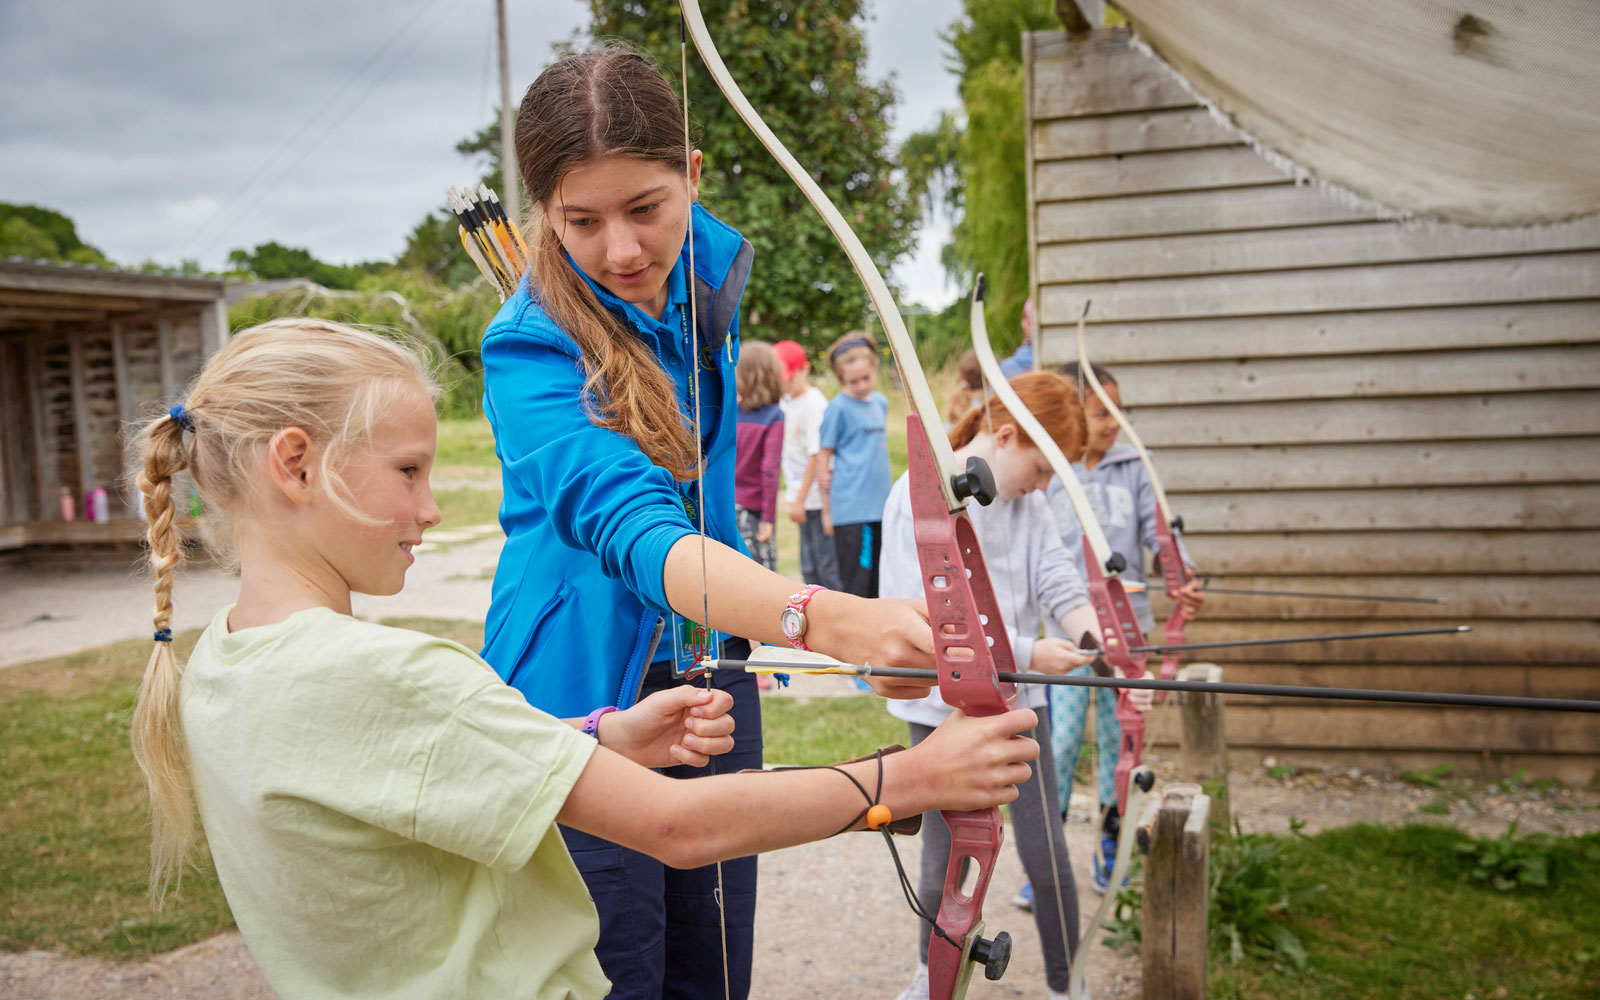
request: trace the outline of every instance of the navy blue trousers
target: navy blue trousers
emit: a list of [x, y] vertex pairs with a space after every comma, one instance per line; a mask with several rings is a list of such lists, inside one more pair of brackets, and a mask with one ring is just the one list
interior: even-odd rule
[[[610, 1000], [714, 1000], [724, 997], [723, 920], [725, 915], [728, 995], [737, 1000], [747, 998], [750, 986], [757, 871], [754, 855], [721, 863], [724, 909], [720, 914], [716, 899], [718, 876], [716, 864], [689, 870], [672, 869], [649, 856], [567, 827], [560, 827], [570, 853], [585, 880], [600, 916], [600, 936], [596, 951], [603, 970], [613, 983]], [[661, 772], [677, 779], [762, 767], [760, 699], [754, 675], [728, 671], [712, 673], [712, 685], [729, 692], [734, 698], [735, 748], [703, 768], [677, 766]], [[672, 677], [669, 664], [655, 664], [646, 676], [640, 697], [685, 682]], [[750, 647], [743, 639], [729, 639], [723, 645], [723, 657], [746, 658]]]

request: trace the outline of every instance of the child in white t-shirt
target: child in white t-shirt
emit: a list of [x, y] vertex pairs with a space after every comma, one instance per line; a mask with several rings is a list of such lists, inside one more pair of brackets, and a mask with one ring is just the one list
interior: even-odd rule
[[[235, 920], [270, 986], [283, 997], [604, 997], [611, 988], [593, 953], [599, 930], [596, 908], [555, 827], [558, 822], [686, 868], [814, 840], [862, 824], [865, 788], [894, 816], [1011, 802], [1039, 746], [1018, 736], [1036, 725], [1033, 712], [951, 721], [918, 749], [838, 766], [860, 786], [826, 769], [719, 775], [677, 782], [649, 768], [706, 762], [734, 745], [727, 693], [677, 685], [631, 707], [563, 721], [534, 709], [472, 652], [454, 643], [352, 618], [351, 593], [398, 593], [424, 531], [441, 520], [427, 480], [435, 449], [434, 384], [415, 354], [374, 334], [322, 320], [279, 320], [237, 334], [205, 366], [180, 404], [145, 429], [141, 475], [155, 583], [155, 648], [145, 672], [133, 723], [134, 752], [148, 783], [153, 816], [152, 893], [159, 900], [181, 870], [193, 842], [195, 805]], [[187, 470], [205, 502], [207, 526], [240, 560], [239, 601], [219, 611], [182, 669], [171, 651], [172, 584], [182, 554], [172, 478]]]
[[785, 429], [782, 448], [783, 502], [787, 505], [789, 521], [799, 526], [801, 571], [804, 582], [835, 590], [840, 589], [837, 555], [833, 541], [824, 529], [821, 482], [823, 478], [820, 431], [828, 400], [822, 391], [809, 383], [810, 363], [804, 348], [795, 341], [785, 340], [773, 345], [785, 374], [784, 394], [778, 403], [783, 412]]

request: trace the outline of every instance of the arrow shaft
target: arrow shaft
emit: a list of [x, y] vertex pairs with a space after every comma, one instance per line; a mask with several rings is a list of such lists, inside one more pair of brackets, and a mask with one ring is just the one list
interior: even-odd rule
[[1410, 603], [1436, 605], [1447, 604], [1446, 599], [1431, 597], [1416, 597], [1392, 595], [1363, 595], [1267, 589], [1256, 589], [1221, 587], [1206, 585], [1201, 588], [1203, 593], [1208, 593], [1255, 596], [1267, 596], [1388, 603]]
[[[1473, 707], [1600, 713], [1600, 701], [1411, 691], [1218, 682], [1204, 682], [1081, 675], [1060, 675], [1025, 672], [1000, 672], [997, 679], [1009, 683], [1249, 695]], [[873, 676], [937, 680], [937, 672], [929, 669], [847, 664], [809, 666], [796, 662], [728, 659], [708, 659], [700, 662], [708, 669], [748, 670], [756, 672], [831, 673], [868, 677]]]
[[1320, 635], [1193, 643], [1177, 645], [1130, 646], [1129, 653], [1146, 653], [1185, 652], [1199, 650], [1294, 644], [1314, 642], [1355, 640], [1452, 634], [1470, 631], [1470, 626], [1448, 626], [1429, 628], [1356, 633], [1340, 633]]

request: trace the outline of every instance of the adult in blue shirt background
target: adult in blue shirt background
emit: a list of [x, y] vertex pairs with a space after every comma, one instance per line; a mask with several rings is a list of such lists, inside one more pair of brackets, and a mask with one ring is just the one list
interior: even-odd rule
[[1024, 304], [1021, 322], [1023, 333], [1023, 341], [1012, 355], [1002, 361], [1000, 365], [1001, 372], [1009, 379], [1034, 370], [1035, 365], [1033, 340], [1034, 324], [1034, 314], [1033, 301], [1030, 297]]
[[[754, 253], [742, 236], [697, 204], [702, 153], [688, 150], [678, 95], [648, 57], [624, 48], [606, 47], [564, 58], [543, 71], [523, 99], [516, 125], [516, 152], [529, 203], [529, 278], [494, 318], [484, 336], [485, 410], [494, 430], [505, 490], [500, 517], [507, 539], [494, 581], [483, 654], [535, 706], [566, 718], [633, 703], [641, 694], [684, 682], [681, 670], [729, 635], [720, 655], [737, 656], [750, 640], [784, 644], [786, 620], [805, 646], [849, 661], [932, 667], [932, 636], [925, 609], [914, 602], [869, 600], [831, 591], [796, 594], [797, 584], [747, 559], [737, 530], [733, 494], [738, 306]], [[755, 886], [754, 858], [721, 865], [722, 908], [715, 868], [679, 872], [612, 843], [562, 830], [601, 915], [599, 956], [617, 997], [723, 996], [723, 951], [732, 996], [748, 993]], [[734, 695], [735, 747], [718, 769], [761, 766], [759, 702], [753, 675], [719, 673], [711, 681]], [[921, 696], [927, 684], [875, 683], [885, 695]], [[717, 632], [708, 644], [693, 624], [703, 619]]]

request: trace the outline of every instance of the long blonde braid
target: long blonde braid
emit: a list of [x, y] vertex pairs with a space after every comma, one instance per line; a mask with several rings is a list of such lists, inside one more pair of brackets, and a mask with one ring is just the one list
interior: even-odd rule
[[294, 318], [269, 322], [239, 333], [205, 365], [188, 390], [185, 403], [147, 425], [142, 440], [143, 461], [135, 481], [144, 497], [150, 565], [153, 575], [155, 644], [142, 679], [130, 735], [134, 754], [146, 780], [152, 815], [150, 896], [158, 903], [179, 880], [196, 836], [193, 789], [181, 722], [180, 687], [183, 672], [171, 648], [174, 573], [184, 557], [173, 479], [187, 470], [204, 503], [206, 541], [215, 554], [232, 549], [232, 528], [248, 516], [259, 495], [257, 464], [274, 433], [297, 426], [322, 445], [321, 472], [331, 497], [355, 519], [367, 519], [339, 472], [345, 458], [368, 440], [397, 394], [419, 387], [436, 400], [439, 387], [414, 346], [347, 325], [320, 319]]

